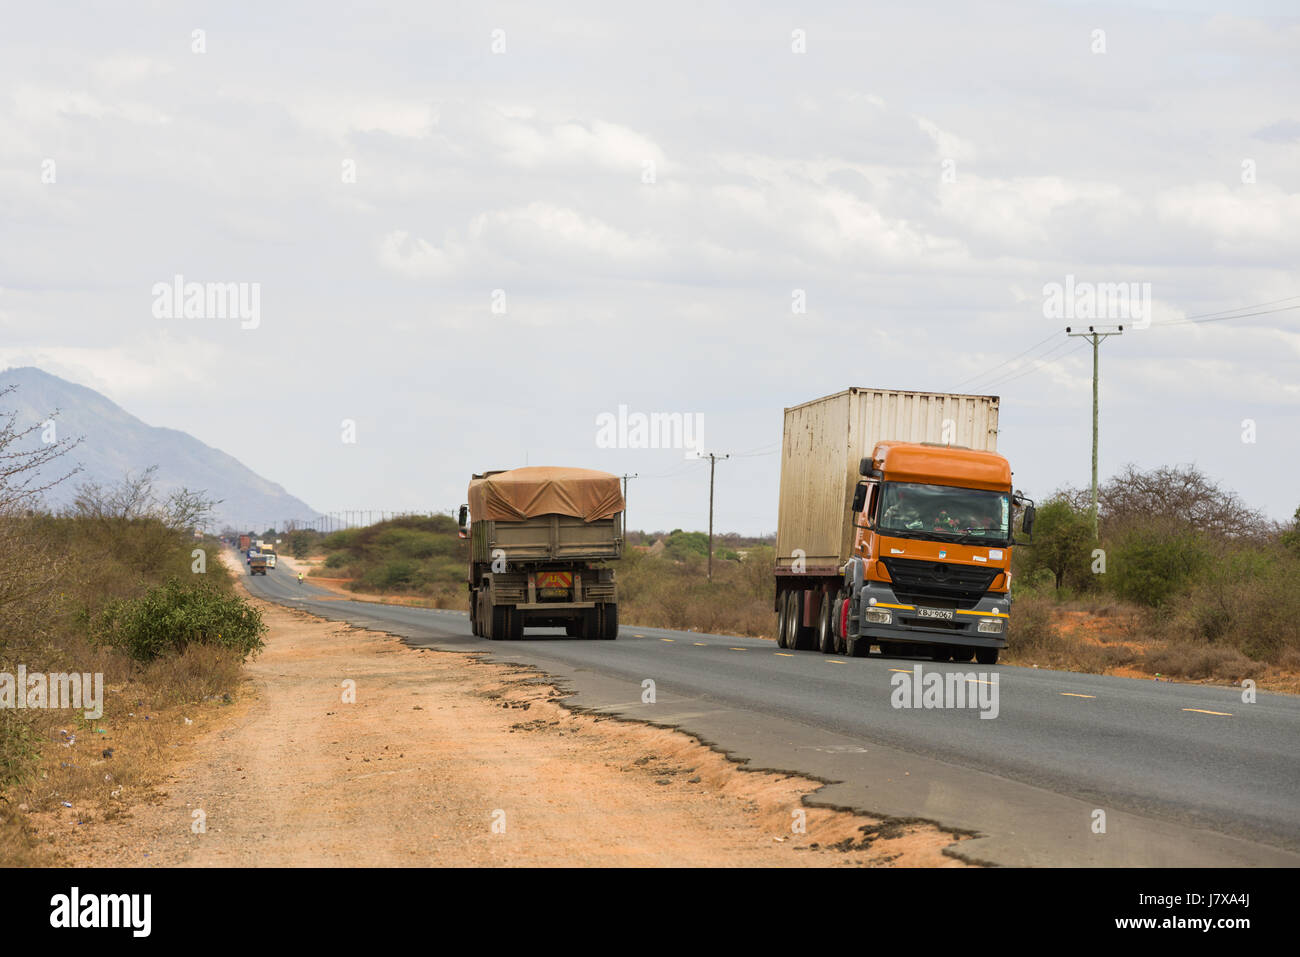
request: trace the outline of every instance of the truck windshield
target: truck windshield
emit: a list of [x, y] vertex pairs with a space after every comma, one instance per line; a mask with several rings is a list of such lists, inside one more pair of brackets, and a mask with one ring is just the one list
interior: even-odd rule
[[1011, 512], [1009, 493], [923, 484], [886, 482], [882, 486], [877, 524], [880, 531], [905, 533], [912, 536], [929, 538], [934, 537], [955, 541], [1005, 543], [1009, 541]]

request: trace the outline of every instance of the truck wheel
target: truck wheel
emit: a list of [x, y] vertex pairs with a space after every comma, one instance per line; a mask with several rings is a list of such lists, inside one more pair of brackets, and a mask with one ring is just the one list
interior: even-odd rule
[[507, 633], [509, 614], [509, 607], [493, 605], [491, 609], [491, 614], [489, 632], [487, 636], [490, 640], [504, 640], [508, 637]]
[[827, 655], [835, 654], [837, 642], [833, 627], [832, 602], [832, 596], [824, 591], [821, 596], [821, 608], [818, 616], [817, 637], [818, 650]]
[[619, 630], [618, 609], [617, 604], [606, 604], [603, 606], [604, 614], [604, 620], [601, 638], [605, 640], [617, 640]]
[[999, 649], [995, 648], [978, 648], [975, 653], [977, 663], [984, 665], [992, 665], [997, 664], [999, 656]]
[[853, 658], [865, 657], [869, 653], [870, 645], [869, 639], [863, 637], [855, 638], [846, 636], [844, 642], [844, 653], [846, 657]]
[[796, 589], [790, 592], [787, 608], [787, 616], [785, 634], [786, 639], [785, 647], [790, 650], [801, 650], [803, 646], [802, 637], [803, 628], [802, 623], [804, 600], [804, 591]]
[[590, 609], [584, 609], [579, 624], [579, 637], [589, 640], [600, 638], [600, 618], [598, 606]]
[[786, 645], [786, 634], [789, 603], [791, 592], [778, 593], [778, 616], [776, 636], [777, 647], [784, 649]]

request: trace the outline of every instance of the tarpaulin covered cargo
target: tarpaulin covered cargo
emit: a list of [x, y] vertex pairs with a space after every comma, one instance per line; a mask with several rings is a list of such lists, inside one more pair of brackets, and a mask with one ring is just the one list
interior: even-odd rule
[[595, 470], [559, 467], [526, 467], [491, 474], [471, 481], [468, 492], [470, 513], [474, 521], [521, 521], [538, 516], [554, 514], [580, 518], [587, 523], [610, 518], [624, 510], [624, 501], [618, 476]]

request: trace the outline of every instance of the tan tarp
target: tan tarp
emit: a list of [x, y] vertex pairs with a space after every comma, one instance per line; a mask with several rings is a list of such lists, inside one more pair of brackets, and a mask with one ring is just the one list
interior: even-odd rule
[[526, 467], [507, 471], [471, 481], [468, 494], [472, 520], [517, 521], [541, 515], [558, 514], [581, 518], [587, 523], [611, 517], [625, 509], [618, 476], [604, 472], [578, 468], [546, 467]]

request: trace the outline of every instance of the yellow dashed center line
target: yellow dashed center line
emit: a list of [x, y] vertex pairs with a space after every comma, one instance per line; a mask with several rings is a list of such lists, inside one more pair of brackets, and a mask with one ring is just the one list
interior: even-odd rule
[[911, 669], [901, 669], [891, 668], [890, 671], [898, 673], [911, 674], [913, 673]]
[[646, 636], [642, 634], [634, 634], [633, 637], [638, 638], [645, 638]]
[[968, 678], [965, 680], [969, 683], [982, 683], [987, 685], [991, 685], [993, 683], [991, 682], [980, 679], [972, 678]]
[[707, 646], [707, 643], [699, 642], [695, 642], [694, 645], [697, 646]]
[[1184, 708], [1183, 711], [1190, 712], [1200, 713], [1219, 716], [1233, 716], [1233, 714], [1231, 713], [1212, 711], [1202, 709]]
[[1095, 698], [1096, 696], [1086, 694], [1076, 693], [1062, 692], [1061, 695], [1066, 696], [1070, 696], [1084, 698]]
[[775, 652], [774, 654], [779, 656], [788, 657], [794, 657], [794, 655], [789, 653], [779, 652]]
[[827, 663], [836, 664], [842, 664], [846, 663], [845, 661], [833, 659], [826, 659]]
[[660, 638], [661, 641], [670, 642], [676, 641], [674, 640], [676, 639], [667, 638]]
[[741, 647], [732, 647], [728, 649], [730, 650], [737, 651], [745, 651], [748, 649]]

